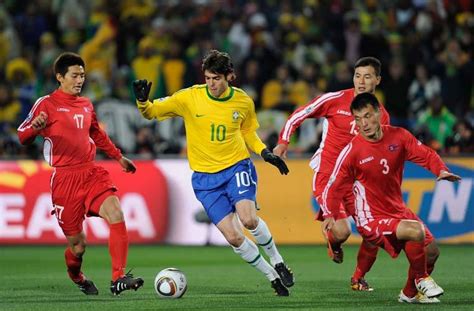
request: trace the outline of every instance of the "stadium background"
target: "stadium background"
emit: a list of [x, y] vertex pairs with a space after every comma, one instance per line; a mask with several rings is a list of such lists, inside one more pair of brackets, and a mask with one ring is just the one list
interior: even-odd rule
[[[152, 97], [166, 96], [183, 87], [202, 82], [199, 63], [208, 49], [215, 48], [230, 52], [238, 77], [235, 85], [244, 89], [255, 101], [261, 126], [259, 133], [270, 148], [275, 145], [279, 130], [292, 110], [321, 93], [352, 87], [352, 65], [359, 57], [370, 55], [379, 58], [383, 63], [382, 82], [376, 94], [391, 114], [392, 124], [405, 127], [441, 154], [453, 171], [463, 177], [463, 181], [455, 185], [443, 182], [436, 184], [432, 175], [413, 165], [406, 166], [403, 190], [408, 206], [417, 212], [442, 242], [474, 244], [474, 135], [472, 130], [474, 122], [472, 39], [474, 20], [471, 1], [412, 0], [386, 1], [204, 1], [85, 1], [71, 0], [9, 1], [0, 2], [0, 239], [0, 244], [61, 244], [65, 241], [55, 220], [49, 213], [51, 206], [48, 186], [50, 169], [41, 160], [41, 139], [29, 147], [20, 147], [15, 131], [38, 97], [51, 92], [56, 86], [51, 70], [52, 62], [61, 51], [75, 51], [85, 58], [87, 77], [83, 95], [91, 97], [103, 126], [117, 145], [129, 156], [139, 162], [139, 172], [133, 177], [122, 174], [117, 163], [102, 162], [112, 173], [120, 189], [120, 196], [126, 215], [132, 243], [161, 243], [191, 245], [224, 244], [224, 240], [211, 225], [197, 221], [201, 208], [190, 188], [190, 171], [184, 158], [186, 149], [182, 123], [179, 119], [162, 122], [148, 122], [140, 117], [135, 107], [130, 85], [134, 78], [146, 78], [153, 82]], [[320, 143], [321, 120], [307, 120], [294, 137], [290, 150], [290, 176], [279, 176], [274, 168], [255, 160], [260, 179], [258, 198], [262, 216], [267, 220], [277, 241], [283, 244], [317, 244], [323, 242], [318, 225], [313, 220], [316, 207], [311, 195], [311, 172], [307, 162]], [[106, 243], [108, 227], [100, 219], [90, 219], [87, 226], [90, 243]], [[356, 235], [350, 241], [359, 241]]]

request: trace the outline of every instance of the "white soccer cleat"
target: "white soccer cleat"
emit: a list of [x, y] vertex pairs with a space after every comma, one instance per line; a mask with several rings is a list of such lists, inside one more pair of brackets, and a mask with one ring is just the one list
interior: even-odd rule
[[413, 297], [408, 297], [404, 294], [402, 289], [400, 293], [398, 301], [401, 303], [423, 304], [429, 304], [440, 303], [439, 299], [435, 297], [431, 298], [429, 298], [425, 295], [423, 293], [419, 292]]
[[443, 294], [444, 290], [438, 285], [436, 283], [431, 277], [425, 277], [427, 278], [419, 279], [417, 282], [415, 279], [415, 285], [419, 292], [423, 293], [425, 295], [429, 298], [437, 297]]

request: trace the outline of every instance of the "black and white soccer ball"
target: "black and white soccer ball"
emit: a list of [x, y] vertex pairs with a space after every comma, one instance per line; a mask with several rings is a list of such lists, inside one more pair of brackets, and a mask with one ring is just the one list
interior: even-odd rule
[[182, 271], [176, 268], [167, 268], [160, 271], [156, 276], [154, 282], [154, 287], [156, 292], [160, 298], [181, 298], [187, 290], [187, 281], [186, 277]]

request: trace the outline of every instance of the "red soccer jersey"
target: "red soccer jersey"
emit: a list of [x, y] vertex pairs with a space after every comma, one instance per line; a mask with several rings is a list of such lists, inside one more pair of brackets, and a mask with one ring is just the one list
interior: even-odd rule
[[358, 135], [344, 148], [338, 158], [329, 182], [323, 193], [323, 216], [335, 216], [338, 212], [342, 194], [352, 189], [355, 196], [354, 211], [347, 211], [355, 217], [357, 226], [363, 226], [370, 220], [380, 218], [397, 218], [402, 219], [406, 207], [402, 199], [401, 187], [404, 164], [406, 160], [413, 162], [431, 171], [437, 177], [442, 169], [448, 171], [446, 166], [435, 151], [424, 145], [405, 129], [386, 125], [382, 127], [383, 135], [382, 139], [376, 142], [371, 142]]
[[[60, 167], [76, 165], [93, 161], [96, 153], [96, 146], [103, 150], [111, 158], [118, 160], [122, 157], [121, 151], [113, 144], [105, 132], [99, 127], [95, 112], [92, 104], [88, 98], [76, 96], [64, 93], [59, 89], [49, 95], [39, 98], [32, 108], [27, 119], [22, 123], [18, 129], [18, 135], [21, 143], [24, 144], [32, 141], [36, 135], [40, 135], [44, 137], [43, 153], [46, 161], [53, 167]], [[32, 128], [31, 121], [43, 111], [48, 115], [47, 124], [45, 128], [38, 132]]]
[[[322, 140], [318, 149], [313, 156], [310, 163], [311, 168], [317, 172], [323, 172], [329, 175], [332, 171], [336, 160], [340, 152], [351, 140], [358, 132], [355, 122], [350, 110], [350, 106], [354, 96], [354, 88], [342, 90], [342, 91], [326, 93], [313, 99], [307, 104], [297, 109], [288, 119], [280, 133], [279, 139], [279, 143], [288, 144], [293, 133], [302, 123], [306, 118], [325, 118], [323, 129]], [[382, 124], [389, 124], [389, 115], [385, 109], [381, 104], [381, 120]]]

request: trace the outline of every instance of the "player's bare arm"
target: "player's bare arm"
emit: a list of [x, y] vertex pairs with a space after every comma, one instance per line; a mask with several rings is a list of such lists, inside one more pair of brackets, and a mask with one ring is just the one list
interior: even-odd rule
[[288, 144], [279, 144], [273, 149], [273, 153], [278, 156], [284, 159], [288, 158], [287, 157]]
[[31, 123], [34, 130], [39, 131], [45, 128], [47, 124], [48, 115], [45, 112], [41, 111], [39, 115], [33, 119], [33, 120]]
[[452, 182], [455, 182], [461, 180], [461, 177], [450, 172], [443, 170], [442, 170], [436, 180], [438, 181], [445, 180]]
[[136, 167], [133, 162], [129, 159], [125, 157], [121, 156], [123, 157], [119, 160], [119, 162], [123, 169], [123, 171], [128, 173], [131, 172], [132, 174], [135, 173], [136, 169]]

